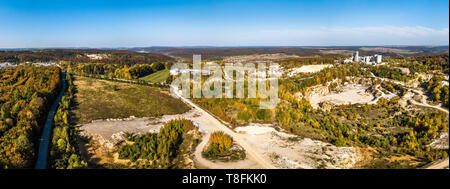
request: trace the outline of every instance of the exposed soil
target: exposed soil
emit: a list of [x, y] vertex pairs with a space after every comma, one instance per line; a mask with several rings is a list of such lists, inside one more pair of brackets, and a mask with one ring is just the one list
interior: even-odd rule
[[311, 73], [318, 72], [325, 68], [330, 67], [334, 66], [333, 65], [327, 64], [319, 64], [317, 65], [304, 65], [298, 68], [292, 68], [292, 69], [288, 71], [287, 76], [290, 77], [294, 76], [299, 73]]
[[235, 130], [241, 133], [254, 146], [260, 151], [262, 151], [264, 156], [271, 158], [272, 162], [279, 168], [302, 169], [309, 169], [326, 168], [330, 169], [341, 168], [352, 168], [361, 158], [359, 151], [352, 147], [337, 147], [331, 144], [307, 138], [301, 138], [297, 136], [278, 131], [266, 124], [264, 125], [259, 124], [245, 127], [237, 127]]

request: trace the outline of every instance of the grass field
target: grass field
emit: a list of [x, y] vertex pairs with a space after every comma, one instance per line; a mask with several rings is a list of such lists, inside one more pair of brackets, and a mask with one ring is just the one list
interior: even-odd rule
[[165, 82], [168, 77], [169, 77], [170, 73], [171, 72], [167, 69], [165, 69], [160, 71], [159, 71], [144, 77], [140, 78], [140, 79], [148, 82], [157, 83]]
[[83, 77], [76, 77], [74, 82], [78, 92], [75, 95], [75, 100], [76, 104], [74, 111], [76, 124], [87, 123], [93, 120], [111, 118], [126, 118], [131, 116], [142, 117], [154, 117], [169, 114], [178, 114], [183, 113], [189, 110], [189, 107], [179, 100], [171, 97], [169, 93], [158, 88], [140, 85], [116, 82]]

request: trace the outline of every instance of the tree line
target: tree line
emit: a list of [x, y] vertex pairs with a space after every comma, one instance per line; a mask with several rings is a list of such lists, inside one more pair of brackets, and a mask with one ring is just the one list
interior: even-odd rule
[[418, 73], [425, 73], [431, 71], [440, 71], [443, 73], [449, 73], [449, 55], [447, 52], [446, 54], [428, 55], [423, 56], [401, 57], [391, 58], [387, 58], [386, 61], [392, 63], [398, 63], [401, 67], [405, 67], [409, 69], [411, 74]]
[[37, 152], [38, 140], [48, 111], [53, 101], [56, 97], [61, 87], [61, 82], [60, 78], [61, 70], [57, 67], [16, 66], [0, 69], [0, 168], [31, 168], [34, 164]]
[[[174, 59], [168, 56], [160, 54], [148, 53], [140, 53], [131, 51], [123, 50], [107, 50], [91, 49], [93, 50], [85, 49], [46, 49], [42, 50], [37, 50], [15, 51], [0, 51], [0, 62], [22, 63], [29, 62], [57, 62], [62, 61], [76, 63], [99, 63], [110, 64], [125, 65], [129, 66], [137, 64], [150, 64], [156, 62], [165, 62], [174, 61]], [[87, 55], [91, 54], [102, 55], [102, 58], [93, 59]]]
[[51, 139], [49, 155], [48, 164], [50, 168], [63, 169], [71, 169], [84, 168], [88, 165], [82, 160], [78, 147], [77, 138], [77, 129], [72, 125], [70, 120], [73, 115], [71, 112], [71, 107], [73, 107], [73, 101], [75, 90], [75, 86], [73, 82], [73, 78], [71, 74], [66, 74], [67, 90], [59, 103], [58, 108], [54, 117], [52, 134]]
[[84, 76], [89, 75], [95, 75], [104, 76], [108, 78], [112, 78], [132, 80], [148, 75], [161, 70], [166, 69], [166, 65], [160, 62], [156, 62], [150, 65], [146, 64], [140, 64], [134, 65], [130, 67], [125, 65], [107, 64], [95, 64], [91, 63], [85, 64], [71, 64], [67, 67], [69, 71], [75, 74]]

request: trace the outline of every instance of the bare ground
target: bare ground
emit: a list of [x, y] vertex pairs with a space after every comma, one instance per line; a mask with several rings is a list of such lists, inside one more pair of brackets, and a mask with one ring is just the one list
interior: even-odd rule
[[349, 84], [339, 88], [338, 92], [330, 92], [327, 86], [321, 86], [323, 85], [312, 87], [309, 95], [307, 95], [307, 99], [310, 103], [312, 107], [317, 108], [321, 102], [327, 102], [331, 103], [335, 105], [350, 104], [365, 104], [369, 103], [375, 99], [374, 95], [366, 91], [369, 87], [363, 85], [357, 84]]
[[294, 68], [288, 71], [287, 76], [290, 77], [294, 76], [299, 73], [311, 73], [318, 72], [325, 68], [334, 66], [330, 64], [319, 64], [317, 65], [304, 65], [298, 68]]
[[327, 143], [307, 138], [301, 139], [295, 135], [288, 134], [283, 132], [277, 131], [274, 128], [267, 125], [253, 125], [246, 127], [239, 127], [235, 129], [245, 136], [246, 139], [255, 146], [258, 150], [263, 152], [263, 155], [271, 159], [274, 164], [279, 168], [302, 169], [309, 169], [326, 168], [330, 169], [343, 168], [352, 168], [357, 162], [361, 160], [361, 156], [358, 150], [352, 147], [337, 147]]

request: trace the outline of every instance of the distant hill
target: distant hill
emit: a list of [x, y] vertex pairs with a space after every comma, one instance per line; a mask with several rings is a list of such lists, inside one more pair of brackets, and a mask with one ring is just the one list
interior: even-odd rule
[[154, 62], [161, 62], [174, 61], [174, 59], [165, 55], [153, 53], [142, 53], [126, 50], [113, 50], [91, 49], [37, 49], [35, 50], [28, 50], [0, 51], [0, 62], [10, 62], [14, 63], [33, 62], [43, 62], [66, 61], [70, 61], [74, 63], [103, 63], [127, 65], [142, 64], [150, 64]]
[[265, 54], [282, 53], [290, 55], [305, 56], [348, 56], [354, 51], [358, 50], [362, 56], [368, 55], [379, 54], [391, 57], [400, 57], [419, 56], [439, 54], [449, 54], [449, 46], [306, 46], [302, 47], [298, 46], [289, 46], [285, 47], [281, 46], [266, 47], [262, 46], [238, 47], [216, 47], [206, 46], [184, 47], [154, 47], [113, 48], [93, 49], [86, 48], [80, 49], [74, 48], [52, 49], [18, 49], [0, 50], [0, 62], [39, 62], [62, 61], [107, 63], [131, 65], [136, 64], [146, 64], [156, 62], [160, 62], [175, 61], [174, 57], [183, 59], [188, 61], [192, 59], [192, 54], [201, 54], [204, 60], [221, 60], [225, 57], [258, 54]]
[[423, 46], [318, 46], [314, 47], [308, 46], [303, 47], [143, 47], [129, 48], [128, 50], [143, 52], [150, 52], [164, 54], [191, 60], [193, 54], [201, 54], [203, 59], [210, 60], [219, 60], [227, 56], [236, 56], [256, 54], [263, 54], [282, 53], [300, 56], [334, 56], [347, 55], [351, 54], [351, 51], [360, 51], [360, 55], [366, 55], [381, 54], [385, 56], [395, 57], [400, 56], [413, 56], [428, 55], [449, 53], [449, 46], [435, 46], [431, 47]]

